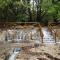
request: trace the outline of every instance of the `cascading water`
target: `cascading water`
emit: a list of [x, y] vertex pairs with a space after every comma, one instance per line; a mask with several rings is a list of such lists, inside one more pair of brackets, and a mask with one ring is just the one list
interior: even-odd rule
[[16, 30], [16, 36], [15, 40], [18, 42], [22, 40], [23, 40], [23, 30]]
[[3, 38], [5, 39], [1, 38], [3, 39], [0, 38], [1, 40], [5, 40], [5, 42], [17, 42], [18, 43], [28, 40], [28, 41], [33, 40], [35, 42], [40, 41], [40, 32], [36, 31], [38, 30], [34, 28], [32, 29], [33, 28], [29, 28], [25, 29], [7, 29], [6, 31], [2, 31], [4, 32], [0, 35], [5, 37]]
[[[20, 43], [18, 42], [29, 40], [34, 40], [35, 43], [40, 43], [41, 41], [40, 33], [41, 32], [37, 31], [37, 29], [33, 28], [35, 29], [19, 29], [7, 30], [7, 32], [4, 32], [4, 35], [7, 35], [5, 36], [6, 38], [5, 37], [6, 41], [14, 41]], [[43, 39], [45, 44], [46, 42], [47, 44], [47, 40], [49, 43], [54, 42], [53, 36], [50, 35], [50, 33], [47, 28], [42, 28], [42, 31], [44, 35]], [[3, 38], [3, 40], [4, 40], [4, 39]], [[53, 41], [52, 42], [52, 40], [53, 40]]]
[[46, 44], [55, 44], [55, 40], [53, 36], [52, 34], [51, 36], [51, 33], [48, 29], [47, 27], [43, 27], [42, 29], [43, 35], [44, 33], [43, 42]]
[[21, 52], [22, 49], [20, 48], [15, 48], [11, 49], [12, 50], [8, 53], [10, 54], [6, 56], [4, 60], [16, 60], [16, 58], [19, 52]]

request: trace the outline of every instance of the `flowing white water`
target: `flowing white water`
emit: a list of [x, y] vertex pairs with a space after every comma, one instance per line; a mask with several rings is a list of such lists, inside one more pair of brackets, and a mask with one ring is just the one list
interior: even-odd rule
[[42, 30], [44, 37], [43, 38], [43, 42], [49, 44], [54, 44], [55, 42], [55, 40], [51, 34], [51, 33], [48, 29], [47, 27], [43, 27]]
[[8, 60], [16, 60], [17, 54], [20, 52], [14, 52], [9, 58]]
[[12, 50], [14, 51], [10, 54], [11, 56], [7, 59], [10, 60], [16, 60], [16, 58], [18, 54], [21, 50], [20, 48], [16, 48]]
[[6, 36], [7, 41], [14, 41], [20, 43], [18, 42], [29, 40], [40, 40], [40, 32], [36, 31], [38, 30], [34, 28], [35, 29], [19, 29], [11, 30], [7, 30], [7, 36], [6, 34], [7, 38]]
[[[28, 29], [30, 28], [26, 29], [16, 29], [8, 30], [4, 32], [4, 30], [0, 37], [0, 40], [4, 41], [4, 40], [9, 42], [12, 41], [10, 42], [14, 41], [12, 42], [18, 42], [18, 43], [23, 41], [30, 40], [34, 40], [34, 42], [36, 42], [40, 43], [41, 42], [41, 38], [39, 30], [38, 32], [37, 29], [33, 28], [34, 29]], [[55, 41], [53, 37], [49, 31], [47, 27], [43, 27], [42, 30], [44, 36], [43, 39], [44, 44], [45, 43], [50, 43], [48, 44], [52, 43], [55, 43]], [[3, 37], [4, 37], [4, 38], [3, 39]]]

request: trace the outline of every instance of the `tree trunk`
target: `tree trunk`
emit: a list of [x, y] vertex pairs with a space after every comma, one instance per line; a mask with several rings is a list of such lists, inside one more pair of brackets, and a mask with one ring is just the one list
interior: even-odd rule
[[28, 8], [29, 18], [29, 22], [32, 22], [32, 16], [30, 8]]
[[41, 17], [41, 1], [38, 0], [37, 9], [37, 21], [40, 22], [41, 22], [42, 18]]

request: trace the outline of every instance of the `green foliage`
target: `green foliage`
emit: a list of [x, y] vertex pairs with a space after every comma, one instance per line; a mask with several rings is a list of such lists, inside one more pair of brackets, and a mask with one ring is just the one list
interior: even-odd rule
[[10, 22], [15, 21], [25, 21], [23, 20], [27, 21], [28, 17], [26, 11], [26, 9], [22, 4], [20, 0], [15, 1], [17, 0], [0, 0], [0, 21], [6, 21]]
[[58, 20], [60, 20], [60, 10], [57, 15]]
[[17, 22], [27, 22], [29, 20], [27, 18], [29, 17], [25, 15], [27, 14], [20, 14], [18, 15], [17, 16]]
[[[38, 20], [43, 23], [43, 22], [46, 23], [49, 21], [53, 21], [58, 20], [59, 22], [60, 18], [60, 1], [58, 0], [0, 0], [0, 21], [8, 22], [6, 21], [11, 22], [11, 21], [16, 22], [25, 22], [32, 21], [30, 22], [34, 21], [32, 22], [37, 21], [38, 21]], [[32, 1], [32, 2], [31, 3], [31, 1]]]
[[49, 8], [47, 12], [48, 14], [48, 16], [52, 16], [53, 21], [56, 20], [56, 21], [60, 20], [59, 18], [60, 12], [59, 14], [60, 8], [60, 2], [59, 2], [55, 4], [54, 4]]

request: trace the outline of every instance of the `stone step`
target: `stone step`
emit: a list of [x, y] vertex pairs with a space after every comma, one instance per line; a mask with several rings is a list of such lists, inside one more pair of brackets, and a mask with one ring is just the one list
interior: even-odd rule
[[55, 39], [43, 39], [43, 41], [55, 41]]
[[54, 41], [42, 41], [45, 42], [56, 42]]
[[51, 42], [47, 41], [49, 42], [42, 42], [45, 43], [56, 43], [52, 41]]

